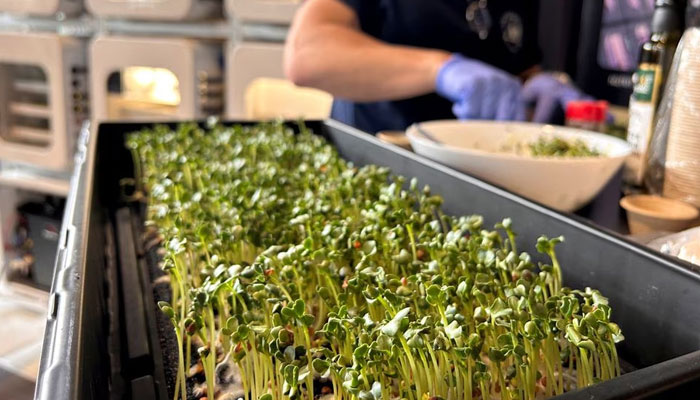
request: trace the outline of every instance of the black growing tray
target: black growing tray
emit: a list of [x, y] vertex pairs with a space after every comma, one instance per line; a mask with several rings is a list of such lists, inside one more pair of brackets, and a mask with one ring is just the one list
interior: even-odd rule
[[[125, 135], [154, 124], [116, 123], [100, 125], [91, 135], [89, 127], [84, 128], [62, 229], [35, 399], [164, 399], [168, 398], [163, 359], [169, 356], [159, 345], [156, 321], [159, 317], [147, 274], [142, 246], [136, 236], [142, 205], [124, 200], [122, 181], [134, 177], [131, 155], [124, 147]], [[564, 235], [567, 241], [558, 248], [565, 285], [576, 288], [594, 287], [610, 298], [614, 319], [621, 327], [626, 339], [618, 348], [620, 356], [629, 363], [632, 371], [616, 379], [562, 395], [558, 399], [697, 398], [700, 391], [700, 273], [691, 265], [647, 249], [613, 233], [598, 228], [577, 217], [562, 214], [474, 178], [379, 141], [373, 137], [335, 121], [310, 121], [305, 124], [333, 143], [344, 158], [360, 165], [371, 163], [390, 167], [394, 173], [417, 178], [443, 196], [445, 211], [452, 214], [482, 214], [489, 225], [507, 216], [512, 217], [520, 245], [532, 251], [538, 235]], [[123, 229], [130, 224], [137, 229]]]

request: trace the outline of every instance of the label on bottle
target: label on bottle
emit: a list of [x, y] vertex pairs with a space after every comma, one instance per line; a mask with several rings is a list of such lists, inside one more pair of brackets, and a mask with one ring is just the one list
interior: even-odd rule
[[660, 69], [659, 66], [651, 66], [646, 68], [640, 67], [636, 72], [633, 79], [634, 83], [633, 95], [635, 100], [642, 102], [652, 102], [654, 99], [656, 85], [658, 84], [657, 74]]
[[659, 91], [661, 76], [661, 68], [659, 64], [644, 64], [640, 65], [634, 76], [634, 89], [629, 108], [630, 113], [630, 117], [627, 140], [633, 147], [635, 151], [641, 154], [645, 153], [649, 143], [653, 129], [653, 124]]
[[634, 151], [640, 154], [644, 154], [648, 146], [653, 128], [653, 122], [655, 111], [654, 104], [648, 101], [643, 101], [637, 100], [634, 95], [630, 101], [629, 116], [629, 121], [627, 139], [628, 143], [632, 146]]
[[644, 171], [644, 162], [653, 131], [656, 108], [658, 100], [662, 70], [660, 66], [655, 64], [641, 64], [634, 75], [634, 90], [630, 100], [629, 111], [629, 120], [627, 140], [632, 147], [635, 154], [631, 157], [636, 159], [635, 165], [628, 165], [627, 174], [635, 184], [640, 184]]

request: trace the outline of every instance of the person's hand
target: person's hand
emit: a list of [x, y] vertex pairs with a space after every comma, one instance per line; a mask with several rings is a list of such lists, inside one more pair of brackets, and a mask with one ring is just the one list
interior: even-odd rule
[[436, 89], [438, 94], [454, 102], [453, 113], [460, 119], [525, 120], [525, 108], [520, 96], [521, 84], [517, 78], [501, 70], [480, 61], [467, 58], [455, 53], [439, 70], [436, 81]]
[[592, 100], [592, 97], [586, 95], [571, 84], [562, 79], [557, 78], [555, 75], [547, 73], [541, 73], [536, 75], [525, 83], [522, 92], [522, 99], [526, 105], [534, 104], [534, 113], [532, 122], [545, 123], [551, 122], [556, 112], [560, 109], [565, 110], [568, 103], [572, 101], [585, 100]]

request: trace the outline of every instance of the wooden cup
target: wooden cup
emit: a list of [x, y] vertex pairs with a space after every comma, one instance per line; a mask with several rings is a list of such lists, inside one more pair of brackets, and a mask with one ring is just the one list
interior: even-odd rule
[[619, 203], [627, 212], [629, 228], [632, 234], [637, 234], [661, 231], [668, 232], [678, 232], [688, 228], [695, 222], [700, 214], [697, 208], [681, 201], [652, 195], [631, 195], [623, 198]]

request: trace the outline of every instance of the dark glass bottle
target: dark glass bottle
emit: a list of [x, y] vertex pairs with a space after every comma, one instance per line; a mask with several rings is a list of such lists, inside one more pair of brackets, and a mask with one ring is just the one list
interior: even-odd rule
[[640, 63], [633, 77], [634, 88], [630, 103], [630, 119], [627, 139], [634, 149], [634, 154], [627, 163], [626, 181], [634, 185], [640, 184], [643, 174], [643, 167], [644, 161], [653, 130], [656, 110], [659, 104], [664, 85], [683, 29], [683, 14], [682, 9], [686, 3], [675, 0], [656, 0], [654, 12], [651, 23], [651, 39], [643, 44], [640, 53]]
[[683, 30], [683, 12], [681, 11], [685, 6], [685, 2], [676, 0], [656, 0], [655, 10], [652, 18], [651, 29], [652, 34], [650, 40], [643, 45], [641, 51], [640, 64], [645, 63], [653, 63], [661, 65], [662, 78], [660, 84], [660, 89], [662, 89], [669, 72], [672, 61]]

